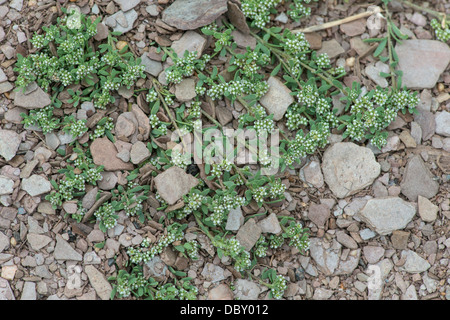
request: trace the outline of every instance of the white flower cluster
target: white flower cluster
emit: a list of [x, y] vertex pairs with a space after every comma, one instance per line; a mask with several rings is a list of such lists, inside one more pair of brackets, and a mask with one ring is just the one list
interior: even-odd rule
[[179, 167], [183, 169], [187, 169], [186, 168], [190, 163], [191, 165], [191, 158], [189, 154], [185, 153], [182, 154], [179, 149], [172, 149], [171, 158], [171, 163], [175, 166]]
[[313, 106], [319, 97], [319, 94], [316, 88], [311, 85], [307, 85], [303, 87], [303, 89], [297, 94], [298, 102], [302, 103], [308, 106]]
[[270, 20], [270, 10], [278, 5], [282, 0], [243, 0], [242, 2], [241, 9], [245, 16], [253, 20], [255, 25], [260, 28], [263, 28]]
[[270, 196], [272, 199], [277, 198], [283, 195], [286, 189], [286, 185], [280, 182], [282, 181], [278, 181], [274, 183], [273, 183], [269, 191]]
[[257, 132], [258, 135], [267, 134], [265, 133], [270, 134], [274, 129], [274, 122], [273, 120], [269, 118], [265, 118], [265, 119], [256, 120], [254, 123], [254, 127]]
[[310, 241], [308, 235], [303, 228], [302, 224], [299, 222], [295, 223], [291, 223], [291, 225], [287, 228], [286, 229], [286, 233], [289, 238], [290, 238], [290, 242], [289, 245], [292, 246], [296, 247], [299, 251], [305, 251], [309, 249]]
[[198, 193], [192, 193], [187, 196], [186, 204], [183, 209], [178, 211], [176, 215], [178, 219], [183, 219], [194, 211], [198, 210], [201, 206], [205, 199], [206, 198], [202, 195]]
[[98, 221], [102, 222], [104, 226], [108, 229], [110, 229], [116, 226], [117, 222], [117, 216], [115, 216], [115, 210], [111, 203], [106, 203], [101, 206], [94, 214]]
[[91, 140], [95, 140], [97, 138], [101, 137], [105, 135], [106, 130], [110, 130], [111, 131], [114, 127], [113, 119], [110, 117], [108, 117], [106, 122], [102, 125], [97, 125], [96, 130], [95, 128], [93, 135], [91, 132], [90, 137]]
[[439, 23], [437, 19], [432, 19], [430, 23], [430, 25], [435, 32], [436, 38], [441, 41], [445, 43], [449, 40], [450, 40], [450, 25], [448, 21], [445, 24], [445, 29], [441, 26], [443, 25]]
[[323, 53], [318, 56], [317, 56], [315, 61], [318, 67], [322, 69], [329, 68], [331, 63], [329, 57], [327, 53]]
[[151, 89], [150, 89], [146, 96], [146, 101], [152, 103], [150, 102], [154, 102], [158, 99], [158, 95], [155, 89], [153, 88]]
[[264, 187], [258, 187], [260, 188], [256, 188], [253, 192], [253, 196], [254, 200], [258, 203], [262, 203], [264, 200], [268, 195], [267, 189]]
[[281, 275], [277, 275], [277, 277], [275, 278], [271, 287], [271, 293], [274, 299], [278, 299], [278, 300], [282, 298], [285, 290], [286, 290], [287, 286], [287, 282], [285, 278]]
[[255, 254], [256, 256], [261, 258], [267, 256], [268, 243], [267, 242], [265, 237], [261, 235], [255, 245]]

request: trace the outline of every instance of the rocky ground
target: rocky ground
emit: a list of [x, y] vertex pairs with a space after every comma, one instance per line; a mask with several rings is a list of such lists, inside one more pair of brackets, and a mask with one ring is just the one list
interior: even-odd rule
[[[436, 41], [429, 25], [430, 17], [393, 1], [392, 10], [397, 26], [413, 40], [404, 42], [397, 50], [404, 75], [404, 83], [419, 93], [421, 101], [416, 115], [402, 114], [390, 125], [388, 143], [381, 151], [369, 145], [357, 145], [332, 134], [331, 144], [320, 154], [306, 158], [296, 170], [288, 170], [283, 181], [287, 186], [286, 200], [276, 213], [301, 219], [311, 231], [311, 245], [307, 256], [287, 246], [263, 259], [252, 271], [257, 278], [266, 265], [289, 279], [284, 300], [326, 299], [450, 300], [450, 67], [450, 50], [447, 44]], [[35, 31], [54, 20], [67, 0], [0, 0], [0, 299], [44, 300], [75, 299], [79, 300], [108, 299], [112, 287], [106, 279], [117, 272], [113, 258], [123, 255], [127, 247], [142, 242], [143, 235], [160, 235], [162, 226], [154, 220], [143, 227], [123, 214], [119, 214], [119, 224], [105, 234], [96, 225], [76, 222], [64, 215], [76, 211], [76, 203], [66, 202], [61, 210], [56, 210], [43, 198], [52, 188], [50, 182], [65, 159], [54, 150], [72, 141], [62, 133], [45, 134], [22, 125], [20, 113], [47, 104], [47, 97], [39, 87], [24, 94], [13, 91], [16, 75], [13, 69], [18, 53], [26, 55], [31, 48], [29, 39]], [[120, 39], [127, 42], [134, 53], [142, 58], [148, 74], [161, 78], [165, 67], [151, 42], [179, 50], [208, 50], [210, 43], [193, 30], [204, 25], [208, 15], [191, 19], [173, 9], [162, 18], [172, 1], [80, 0], [72, 2], [84, 13], [102, 16], [103, 27], [97, 36], [100, 40], [107, 29], [124, 32]], [[150, 129], [142, 118], [147, 118], [138, 101], [134, 101], [131, 112], [113, 114], [116, 136], [130, 137], [129, 142], [114, 144], [105, 138], [97, 140], [90, 148], [93, 158], [109, 166], [101, 183], [84, 197], [83, 204], [92, 209], [98, 189], [107, 191], [124, 182], [123, 171], [131, 170], [150, 155], [143, 142]], [[358, 81], [368, 87], [388, 85], [378, 74], [387, 67], [372, 56], [374, 48], [361, 40], [378, 35], [369, 33], [365, 18], [353, 22], [309, 34], [308, 39], [314, 49], [328, 53], [333, 63], [344, 66], [349, 74], [343, 82]], [[187, 273], [199, 289], [199, 299], [267, 299], [267, 288], [240, 276], [227, 261], [209, 252], [205, 243], [198, 261], [187, 261], [167, 252], [151, 263], [164, 276], [168, 264]], [[348, 4], [341, 1], [321, 1], [312, 5], [312, 16], [302, 22], [302, 27], [316, 25], [366, 11], [369, 2], [350, 0]], [[237, 229], [241, 242], [277, 227], [278, 220], [269, 218], [250, 220]], [[100, 119], [92, 105], [85, 102], [77, 112], [78, 117], [88, 119], [88, 125]], [[233, 120], [233, 111], [218, 103], [216, 114], [218, 121], [227, 123]], [[283, 13], [275, 17], [275, 24], [292, 30], [301, 24], [291, 22]], [[450, 5], [439, 0], [423, 3], [438, 10], [450, 12]], [[188, 84], [178, 89], [177, 99], [192, 99]], [[184, 175], [174, 173], [161, 182], [158, 191]], [[81, 275], [79, 286], [68, 286], [74, 273]], [[252, 45], [252, 39], [237, 33], [242, 45]], [[122, 92], [118, 103], [126, 103], [129, 92]], [[149, 211], [156, 217], [155, 203], [149, 199]], [[380, 283], [372, 286], [373, 272], [378, 272]], [[203, 243], [207, 242], [206, 236], [190, 234]], [[189, 186], [189, 175], [182, 184]], [[224, 17], [226, 6], [218, 13]]]

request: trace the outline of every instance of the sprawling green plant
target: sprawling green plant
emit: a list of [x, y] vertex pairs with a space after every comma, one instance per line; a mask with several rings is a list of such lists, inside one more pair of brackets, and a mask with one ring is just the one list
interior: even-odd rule
[[105, 108], [108, 103], [114, 102], [113, 91], [119, 90], [119, 86], [132, 87], [138, 78], [144, 78], [144, 68], [140, 63], [140, 59], [135, 59], [132, 53], [127, 51], [127, 46], [119, 51], [115, 46], [117, 33], [112, 33], [108, 35], [107, 43], [99, 44], [97, 51], [92, 43], [97, 32], [97, 25], [100, 21], [100, 17], [94, 21], [83, 15], [79, 15], [80, 23], [75, 25], [70, 18], [76, 13], [72, 12], [62, 18], [58, 18], [57, 23], [49, 27], [43, 27], [44, 34], [35, 34], [30, 41], [37, 50], [37, 52], [24, 57], [19, 54], [15, 69], [18, 73], [16, 87], [25, 89], [31, 83], [35, 81], [44, 90], [51, 90], [52, 94], [57, 94], [68, 87], [79, 84], [83, 85], [84, 90], [68, 91], [73, 99], [74, 107], [83, 101], [94, 101], [96, 108]]

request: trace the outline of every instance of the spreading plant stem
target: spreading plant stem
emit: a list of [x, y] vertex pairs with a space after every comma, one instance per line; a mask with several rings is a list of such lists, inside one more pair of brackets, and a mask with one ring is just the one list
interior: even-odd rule
[[450, 21], [450, 16], [440, 12], [427, 8], [421, 6], [413, 3], [409, 1], [405, 0], [400, 0], [400, 2], [407, 6], [416, 10], [419, 11], [425, 12], [441, 20], [446, 19], [444, 20]]

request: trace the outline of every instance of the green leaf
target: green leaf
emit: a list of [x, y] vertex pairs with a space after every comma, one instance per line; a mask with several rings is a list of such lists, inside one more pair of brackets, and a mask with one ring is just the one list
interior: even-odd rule
[[383, 72], [380, 72], [379, 75], [384, 78], [392, 77], [391, 76], [391, 74]]
[[102, 249], [105, 245], [106, 241], [104, 241], [99, 243], [98, 243], [94, 245], [96, 248]]
[[179, 251], [184, 253], [185, 251], [185, 250], [184, 246], [180, 245], [176, 245], [178, 246], [174, 246], [175, 249]]
[[399, 38], [404, 40], [408, 39], [408, 35], [402, 33], [398, 27], [393, 23], [391, 23], [391, 27], [393, 31]]
[[109, 129], [107, 129], [106, 131], [105, 129], [105, 134], [110, 141], [114, 143], [115, 142], [115, 138], [114, 137]]
[[151, 110], [151, 114], [155, 114], [159, 111], [160, 105], [160, 100], [158, 99], [153, 105]]
[[275, 67], [271, 73], [271, 76], [276, 76], [280, 70], [281, 68], [281, 63], [279, 64]]
[[380, 55], [386, 46], [388, 38], [384, 38], [380, 43], [374, 53], [373, 56], [376, 57]]

